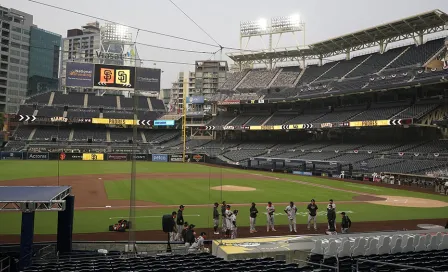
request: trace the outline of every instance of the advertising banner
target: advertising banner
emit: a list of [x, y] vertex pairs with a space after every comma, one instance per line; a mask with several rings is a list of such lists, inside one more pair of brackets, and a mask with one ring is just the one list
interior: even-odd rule
[[127, 154], [122, 154], [110, 153], [108, 154], [107, 155], [107, 160], [122, 161], [127, 161]]
[[82, 158], [82, 160], [87, 161], [103, 161], [104, 159], [104, 154], [102, 153], [83, 153]]
[[130, 119], [121, 119], [103, 118], [92, 118], [91, 121], [91, 123], [96, 124], [117, 125], [133, 125], [135, 124], [134, 120]]
[[26, 159], [29, 160], [49, 160], [49, 154], [48, 152], [44, 153], [28, 152], [26, 156]]
[[152, 161], [155, 162], [168, 162], [168, 155], [166, 154], [152, 154]]
[[[183, 158], [182, 160], [183, 155], [181, 154], [174, 154], [170, 156], [170, 162], [183, 162]], [[188, 161], [188, 155], [185, 155], [185, 160]]]
[[192, 104], [204, 104], [204, 96], [190, 96], [192, 97], [187, 97], [187, 103]]
[[8, 160], [19, 160], [23, 158], [23, 153], [21, 152], [1, 152], [1, 159]]
[[59, 160], [63, 161], [70, 160], [82, 160], [83, 158], [83, 154], [81, 153], [68, 153], [63, 152], [59, 153], [51, 153], [49, 154], [50, 160]]
[[85, 63], [67, 62], [66, 75], [66, 86], [71, 87], [83, 87], [90, 88], [93, 86], [94, 64], [89, 63]]
[[160, 69], [140, 68], [136, 68], [135, 90], [146, 91], [155, 91], [159, 92], [160, 90], [160, 85], [161, 71]]
[[[135, 160], [140, 161], [146, 161], [148, 157], [147, 156], [146, 154], [135, 154]], [[132, 159], [132, 154], [130, 156]]]
[[297, 171], [293, 171], [292, 174], [296, 175], [311, 176], [312, 176], [312, 172]]
[[188, 160], [191, 162], [205, 162], [205, 155], [201, 154], [195, 154], [190, 157], [192, 158]]
[[175, 122], [174, 120], [156, 120], [153, 122], [154, 126], [174, 126]]
[[135, 67], [119, 66], [114, 65], [110, 65], [96, 64], [94, 71], [94, 87], [97, 88], [109, 89], [126, 90], [130, 90], [134, 89], [135, 79]]

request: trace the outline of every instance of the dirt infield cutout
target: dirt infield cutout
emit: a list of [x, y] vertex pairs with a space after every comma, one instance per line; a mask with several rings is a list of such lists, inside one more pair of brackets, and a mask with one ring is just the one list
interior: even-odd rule
[[217, 186], [209, 188], [212, 190], [223, 191], [243, 192], [250, 191], [255, 191], [256, 189], [257, 188], [249, 187], [240, 186], [228, 185], [225, 185], [221, 186]]
[[428, 208], [434, 208], [447, 207], [448, 203], [446, 202], [435, 200], [418, 198], [402, 196], [377, 196], [384, 199], [380, 200], [366, 201], [368, 203], [383, 205], [392, 206], [405, 207]]

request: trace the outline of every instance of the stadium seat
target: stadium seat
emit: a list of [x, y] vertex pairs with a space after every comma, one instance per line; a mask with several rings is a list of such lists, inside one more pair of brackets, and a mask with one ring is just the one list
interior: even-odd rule
[[378, 250], [378, 241], [377, 239], [374, 239], [370, 240], [368, 248], [366, 250], [364, 255], [373, 255], [377, 254]]
[[339, 246], [338, 253], [338, 258], [340, 258], [347, 257], [351, 255], [350, 251], [350, 247], [351, 247], [350, 241], [346, 240], [348, 241], [344, 241], [340, 247]]
[[447, 250], [448, 248], [448, 235], [446, 234], [445, 234], [442, 239], [441, 242], [438, 247], [438, 250]]

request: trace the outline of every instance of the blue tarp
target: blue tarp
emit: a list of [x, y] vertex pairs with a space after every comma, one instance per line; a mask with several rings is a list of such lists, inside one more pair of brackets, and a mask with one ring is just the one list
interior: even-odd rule
[[0, 202], [22, 202], [26, 201], [37, 202], [48, 202], [66, 190], [70, 189], [70, 186], [0, 186]]

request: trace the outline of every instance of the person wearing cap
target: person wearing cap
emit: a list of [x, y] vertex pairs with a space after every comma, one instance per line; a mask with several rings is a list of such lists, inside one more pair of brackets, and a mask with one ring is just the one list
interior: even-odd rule
[[226, 219], [226, 227], [225, 238], [230, 238], [231, 234], [231, 229], [232, 223], [231, 218], [232, 214], [231, 207], [230, 205], [226, 205], [226, 209], [225, 213]]
[[230, 217], [231, 222], [230, 231], [230, 237], [231, 239], [235, 239], [237, 236], [237, 224], [236, 219], [237, 221], [238, 210], [234, 210], [231, 216]]
[[219, 217], [220, 215], [218, 211], [219, 204], [216, 201], [214, 204], [213, 213], [213, 217], [214, 233], [215, 235], [219, 235], [218, 227], [219, 225]]
[[336, 231], [336, 206], [331, 198], [327, 207], [327, 211], [328, 229], [331, 233], [332, 232]]
[[195, 239], [195, 240], [191, 245], [188, 250], [189, 253], [193, 253], [200, 252], [204, 251], [204, 242], [206, 237], [206, 233], [205, 232], [201, 232], [199, 237]]
[[267, 231], [268, 233], [270, 229], [275, 232], [276, 231], [274, 225], [275, 221], [274, 220], [274, 216], [275, 208], [273, 204], [269, 200], [267, 207], [266, 206], [267, 216]]
[[312, 220], [314, 224], [314, 229], [317, 230], [317, 221], [316, 219], [318, 207], [315, 203], [315, 201], [313, 198], [310, 203], [309, 205], [308, 203], [307, 209], [309, 212], [308, 218], [308, 222], [307, 229], [310, 230], [310, 226]]
[[183, 228], [182, 231], [182, 239], [185, 243], [186, 239], [186, 234], [189, 228], [189, 226], [188, 222], [184, 222]]
[[250, 233], [254, 233], [257, 232], [255, 228], [256, 223], [256, 219], [258, 212], [257, 207], [256, 209], [256, 205], [253, 201], [250, 210]]
[[291, 201], [289, 205], [284, 210], [288, 217], [289, 223], [289, 228], [291, 233], [294, 232], [296, 233], [297, 232], [296, 227], [296, 218], [297, 208], [292, 201]]
[[183, 241], [182, 238], [182, 231], [184, 226], [184, 220], [183, 215], [184, 205], [180, 205], [177, 214], [176, 225], [177, 223], [177, 231], [176, 240], [179, 241]]
[[172, 220], [171, 218], [170, 223], [173, 227], [173, 231], [169, 233], [170, 241], [175, 241], [177, 234], [176, 224], [176, 220], [175, 220], [177, 215], [176, 211], [173, 211], [172, 214]]
[[341, 231], [343, 234], [348, 232], [350, 228], [352, 223], [350, 219], [346, 214], [345, 212], [341, 212], [342, 218], [341, 227]]
[[222, 232], [225, 233], [226, 233], [226, 208], [227, 204], [226, 206], [226, 201], [223, 201], [222, 204], [221, 208], [222, 224]]

